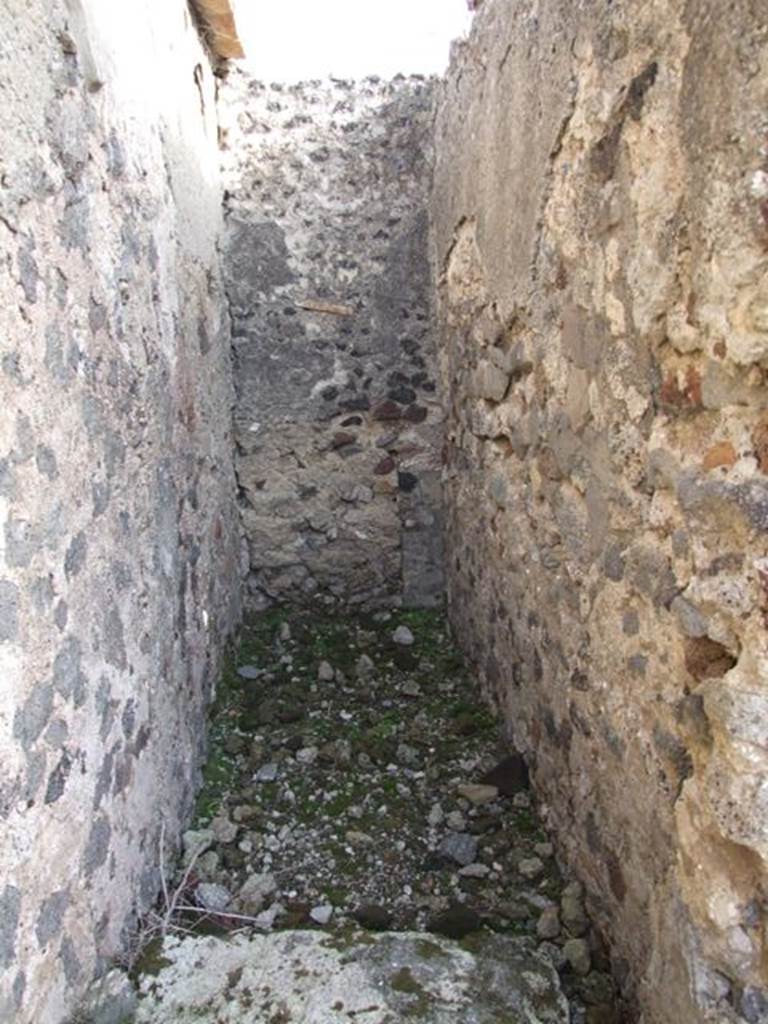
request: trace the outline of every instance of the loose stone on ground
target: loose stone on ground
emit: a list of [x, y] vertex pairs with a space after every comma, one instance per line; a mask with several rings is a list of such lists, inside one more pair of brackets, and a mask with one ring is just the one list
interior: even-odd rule
[[[238, 659], [223, 682], [212, 728], [211, 756], [194, 826], [185, 836], [184, 866], [197, 856], [188, 878], [188, 902], [206, 913], [182, 918], [183, 927], [239, 933], [235, 941], [245, 977], [252, 954], [272, 958], [291, 947], [313, 956], [322, 951], [321, 978], [349, 1009], [349, 975], [334, 959], [336, 950], [319, 942], [365, 945], [381, 934], [385, 949], [414, 951], [415, 933], [441, 962], [460, 972], [484, 970], [481, 958], [471, 967], [463, 950], [441, 944], [491, 942], [528, 960], [535, 977], [546, 964], [544, 990], [557, 992], [557, 972], [576, 1023], [602, 1019], [584, 994], [603, 993], [597, 1009], [611, 1022], [613, 987], [609, 976], [594, 969], [593, 936], [578, 883], [563, 886], [551, 842], [537, 819], [523, 760], [498, 740], [497, 728], [437, 613], [398, 613], [337, 619], [303, 613], [266, 613], [247, 626]], [[420, 975], [419, 957], [398, 962], [403, 990], [379, 999], [380, 1013], [423, 1007], [417, 995], [423, 988], [427, 1021], [496, 1021], [504, 1017], [456, 1015], [441, 1002], [441, 973]], [[205, 947], [171, 941], [169, 957], [175, 964], [158, 988], [157, 1022], [165, 1021], [169, 999], [182, 998], [182, 976], [188, 950], [205, 948], [216, 962], [224, 955], [212, 939]], [[334, 1002], [321, 1006], [302, 986], [290, 1018], [320, 1024]], [[216, 1006], [222, 982], [206, 967], [204, 984]], [[568, 1017], [539, 1015], [538, 1004], [524, 1022], [565, 1021]], [[276, 963], [275, 986], [288, 983]], [[257, 674], [243, 678], [241, 667], [254, 667]], [[355, 976], [364, 992], [368, 976]]]

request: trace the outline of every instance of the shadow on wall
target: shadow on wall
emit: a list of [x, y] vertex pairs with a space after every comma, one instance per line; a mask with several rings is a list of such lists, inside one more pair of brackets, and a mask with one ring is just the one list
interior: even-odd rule
[[274, 601], [346, 603], [368, 608], [392, 605], [431, 606], [443, 601], [440, 470], [442, 415], [437, 393], [427, 209], [431, 169], [432, 82], [419, 78], [268, 86], [232, 71], [222, 90], [222, 117], [225, 136], [226, 234], [225, 263], [235, 359], [237, 468], [243, 521], [250, 559], [248, 599], [255, 609]]

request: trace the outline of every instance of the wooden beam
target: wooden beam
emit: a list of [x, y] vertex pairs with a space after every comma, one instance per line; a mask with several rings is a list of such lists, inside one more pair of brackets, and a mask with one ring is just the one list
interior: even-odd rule
[[239, 38], [230, 0], [189, 0], [199, 18], [208, 43], [216, 56], [225, 59], [237, 59], [246, 56]]

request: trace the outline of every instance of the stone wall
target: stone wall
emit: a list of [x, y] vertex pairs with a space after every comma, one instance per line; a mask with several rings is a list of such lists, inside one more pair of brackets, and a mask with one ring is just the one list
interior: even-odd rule
[[768, 123], [768, 28], [764, 6], [750, 0], [685, 2], [485, 0], [468, 43], [457, 48], [438, 103], [434, 205], [436, 255], [440, 272], [441, 360], [448, 405], [446, 486], [449, 599], [452, 621], [509, 723], [510, 736], [528, 758], [564, 862], [586, 882], [594, 914], [614, 943], [618, 976], [638, 994], [645, 1022], [764, 1021], [768, 1012], [765, 933], [768, 842], [768, 647], [766, 635], [768, 600]]
[[374, 607], [400, 598], [408, 605], [430, 605], [442, 600], [439, 458], [442, 419], [437, 399], [426, 203], [431, 170], [432, 83], [419, 79], [312, 82], [269, 86], [232, 71], [223, 93], [226, 205], [225, 273], [232, 320], [237, 398], [235, 421], [241, 511], [251, 559], [247, 598], [257, 608], [275, 600], [300, 602], [312, 599]]
[[122, 948], [140, 908], [157, 895], [160, 830], [172, 844], [191, 807], [202, 753], [204, 716], [222, 645], [237, 612], [238, 552], [230, 431], [229, 336], [215, 254], [220, 214], [212, 73], [183, 4], [8, 0], [0, 16], [0, 245], [0, 397], [0, 679], [0, 1019], [21, 1024], [58, 1023], [99, 966]]

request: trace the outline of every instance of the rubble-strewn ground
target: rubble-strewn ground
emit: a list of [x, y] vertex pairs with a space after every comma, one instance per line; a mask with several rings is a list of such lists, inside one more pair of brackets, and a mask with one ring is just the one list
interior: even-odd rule
[[189, 914], [185, 920], [207, 930], [321, 928], [332, 934], [351, 935], [356, 929], [429, 931], [460, 940], [482, 930], [531, 938], [559, 970], [575, 1022], [614, 1024], [620, 1020], [603, 951], [586, 918], [579, 886], [561, 878], [551, 845], [538, 820], [523, 764], [505, 745], [438, 613], [406, 612], [340, 618], [277, 610], [259, 617], [244, 629], [241, 645], [219, 689], [213, 724], [210, 760], [194, 826], [185, 836], [185, 855], [175, 884], [188, 873], [178, 902], [207, 908], [209, 915]]

